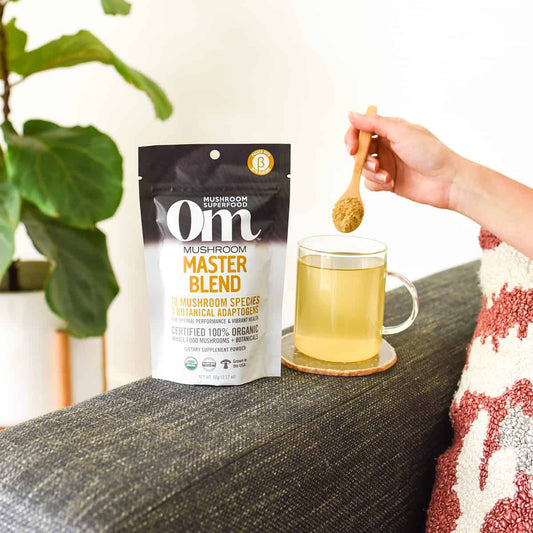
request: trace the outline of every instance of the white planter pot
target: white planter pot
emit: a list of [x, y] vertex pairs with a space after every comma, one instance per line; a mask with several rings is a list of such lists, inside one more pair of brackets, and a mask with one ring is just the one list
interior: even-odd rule
[[56, 408], [56, 401], [54, 367], [54, 330], [63, 326], [62, 321], [49, 310], [42, 291], [33, 291], [29, 292], [0, 292], [0, 427], [6, 427], [49, 412]]

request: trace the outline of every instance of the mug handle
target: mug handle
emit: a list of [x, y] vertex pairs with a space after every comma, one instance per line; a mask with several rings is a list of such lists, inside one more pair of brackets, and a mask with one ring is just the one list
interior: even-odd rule
[[412, 299], [412, 310], [410, 316], [403, 322], [398, 325], [392, 326], [383, 326], [382, 333], [384, 335], [402, 332], [412, 325], [418, 315], [419, 309], [419, 301], [417, 291], [412, 282], [402, 275], [388, 270], [387, 275], [397, 278], [405, 287], [408, 291]]

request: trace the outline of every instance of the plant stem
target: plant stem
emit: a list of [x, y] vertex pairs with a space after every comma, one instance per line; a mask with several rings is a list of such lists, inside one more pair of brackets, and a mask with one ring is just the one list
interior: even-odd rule
[[[4, 87], [4, 91], [2, 96], [3, 100], [3, 108], [4, 120], [8, 121], [10, 111], [9, 102], [11, 89], [9, 81], [9, 69], [7, 56], [8, 50], [8, 41], [3, 18], [6, 5], [6, 0], [0, 0], [0, 69]], [[13, 261], [8, 268], [7, 272], [8, 290], [11, 291], [17, 291], [20, 289], [19, 278], [19, 274], [17, 261]], [[3, 152], [1, 156], [3, 160]]]
[[10, 110], [9, 103], [11, 88], [9, 81], [9, 69], [7, 56], [8, 50], [8, 43], [5, 26], [3, 19], [5, 7], [6, 6], [5, 2], [0, 2], [0, 67], [2, 78], [4, 85], [4, 92], [2, 96], [3, 100], [3, 108], [4, 120], [8, 122]]

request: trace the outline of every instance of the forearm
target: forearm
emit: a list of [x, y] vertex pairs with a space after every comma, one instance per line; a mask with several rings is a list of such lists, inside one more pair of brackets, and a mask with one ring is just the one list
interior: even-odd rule
[[470, 218], [525, 255], [533, 259], [533, 189], [511, 179], [495, 171], [462, 158], [457, 178], [455, 179], [450, 192], [450, 208]]

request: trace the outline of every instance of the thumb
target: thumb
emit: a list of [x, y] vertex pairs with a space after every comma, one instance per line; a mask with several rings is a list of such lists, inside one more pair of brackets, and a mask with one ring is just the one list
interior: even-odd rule
[[400, 122], [398, 119], [376, 115], [364, 115], [353, 111], [349, 113], [349, 121], [357, 130], [361, 130], [376, 134], [385, 139], [392, 141], [396, 136]]

